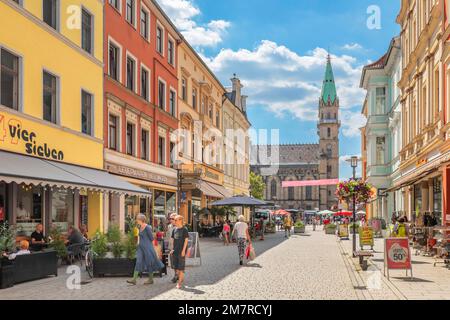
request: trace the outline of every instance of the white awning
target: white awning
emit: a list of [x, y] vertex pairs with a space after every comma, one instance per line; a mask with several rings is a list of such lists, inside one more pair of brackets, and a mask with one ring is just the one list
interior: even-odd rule
[[150, 196], [150, 192], [136, 186], [105, 171], [51, 161], [39, 158], [23, 155], [0, 151], [0, 180], [9, 183], [14, 182], [18, 184], [24, 184], [38, 186], [45, 186], [69, 189], [84, 189], [92, 191], [107, 192], [132, 195], [145, 196]]

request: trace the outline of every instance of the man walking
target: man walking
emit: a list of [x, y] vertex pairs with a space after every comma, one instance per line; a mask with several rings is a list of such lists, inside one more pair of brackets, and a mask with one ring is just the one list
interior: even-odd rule
[[175, 218], [175, 225], [176, 227], [173, 232], [173, 250], [171, 251], [172, 257], [173, 267], [175, 270], [177, 278], [178, 278], [177, 289], [181, 289], [183, 287], [185, 266], [186, 251], [187, 249], [189, 237], [189, 233], [183, 222], [183, 217], [178, 214]]
[[287, 238], [291, 237], [290, 236], [292, 225], [292, 219], [290, 215], [291, 214], [285, 216], [284, 221], [285, 237]]
[[172, 252], [173, 248], [173, 234], [176, 228], [175, 223], [175, 217], [178, 215], [175, 213], [171, 213], [169, 219], [169, 224], [167, 228], [166, 239], [168, 239], [168, 249], [170, 253], [169, 257], [170, 263], [171, 268], [174, 270], [174, 276], [171, 281], [172, 283], [176, 283], [178, 280], [173, 264], [173, 256], [171, 252]]

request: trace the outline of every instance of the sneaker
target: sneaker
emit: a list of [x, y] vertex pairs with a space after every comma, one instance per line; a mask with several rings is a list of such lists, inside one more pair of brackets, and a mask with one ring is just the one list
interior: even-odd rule
[[180, 284], [178, 282], [176, 288], [178, 289], [182, 289], [184, 287], [183, 284]]
[[144, 284], [145, 285], [150, 285], [154, 283], [153, 279], [149, 279], [145, 281]]
[[240, 261], [240, 265], [243, 265], [243, 261], [241, 259]]
[[132, 280], [127, 280], [127, 283], [132, 285], [136, 285], [136, 279], [130, 279]]

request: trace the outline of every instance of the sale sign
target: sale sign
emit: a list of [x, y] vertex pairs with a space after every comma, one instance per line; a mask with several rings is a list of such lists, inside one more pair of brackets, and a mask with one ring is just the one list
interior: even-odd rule
[[374, 244], [374, 235], [373, 228], [366, 226], [364, 226], [359, 228], [359, 235], [360, 247], [362, 248], [365, 246], [369, 246], [373, 248]]
[[410, 253], [409, 242], [408, 238], [389, 238], [385, 240], [385, 257], [388, 270], [389, 269], [411, 269], [411, 258]]
[[338, 233], [340, 238], [349, 238], [348, 224], [343, 224], [339, 225]]

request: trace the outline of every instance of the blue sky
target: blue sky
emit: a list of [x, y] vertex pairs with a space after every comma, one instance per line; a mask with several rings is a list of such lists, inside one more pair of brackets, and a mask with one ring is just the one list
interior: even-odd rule
[[[248, 95], [248, 116], [255, 129], [280, 129], [280, 143], [314, 143], [318, 140], [316, 130], [318, 99], [325, 68], [327, 50], [330, 50], [341, 107], [341, 119], [340, 154], [343, 159], [349, 155], [360, 154], [359, 127], [365, 124], [360, 112], [365, 93], [359, 87], [361, 70], [364, 65], [377, 59], [385, 53], [392, 37], [398, 34], [400, 29], [395, 21], [401, 0], [185, 0], [158, 0], [188, 40], [200, 53], [226, 87], [233, 73], [237, 73], [245, 86], [244, 93]], [[367, 13], [368, 8], [374, 5], [380, 9], [380, 29], [367, 28], [367, 21], [374, 11]], [[346, 178], [352, 173], [347, 163], [341, 161], [341, 177]]]

